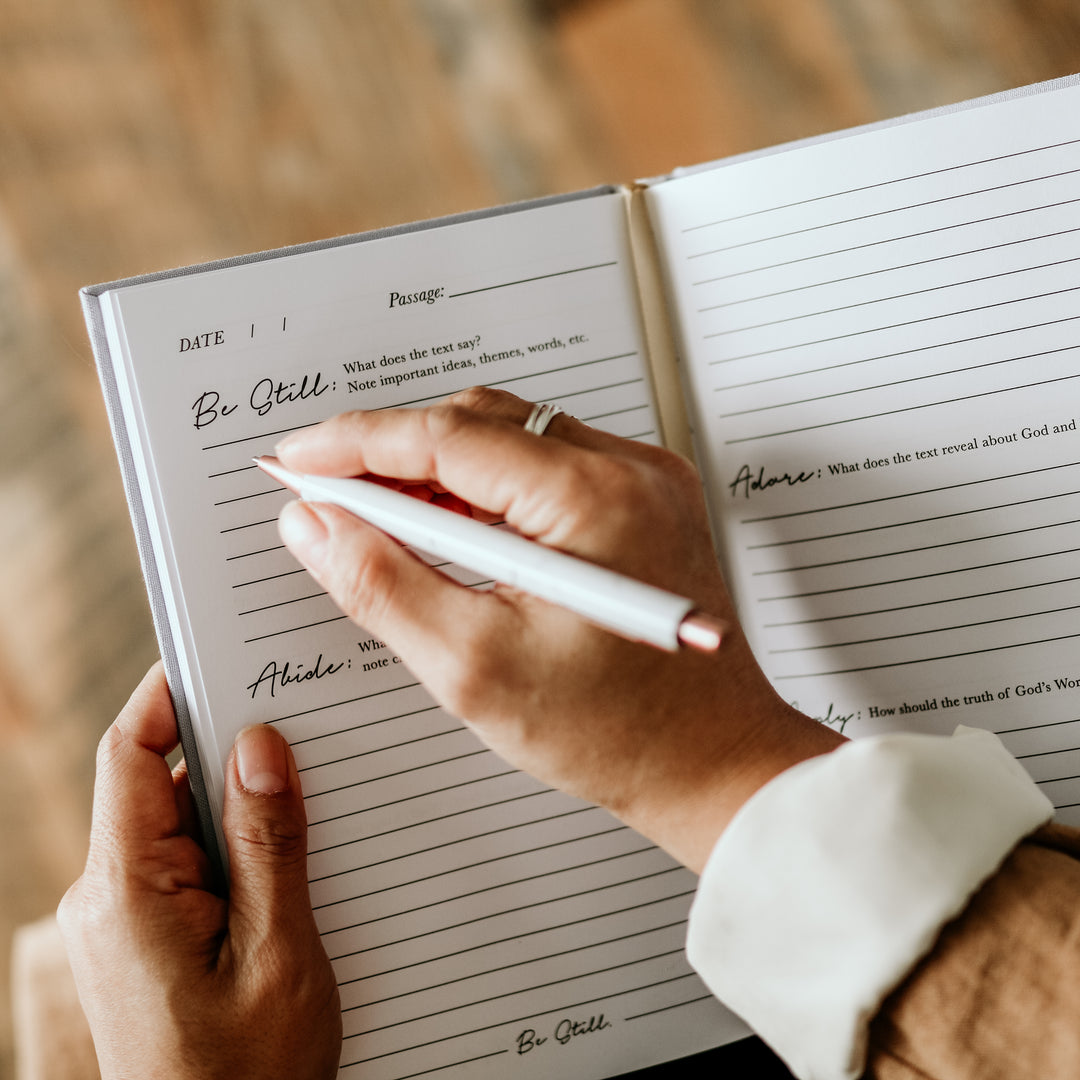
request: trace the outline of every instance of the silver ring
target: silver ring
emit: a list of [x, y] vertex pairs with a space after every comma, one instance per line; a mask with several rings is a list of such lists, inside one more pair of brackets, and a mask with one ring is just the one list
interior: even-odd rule
[[543, 435], [552, 420], [564, 411], [558, 406], [548, 403], [534, 405], [524, 425], [524, 430], [535, 434], [539, 436]]

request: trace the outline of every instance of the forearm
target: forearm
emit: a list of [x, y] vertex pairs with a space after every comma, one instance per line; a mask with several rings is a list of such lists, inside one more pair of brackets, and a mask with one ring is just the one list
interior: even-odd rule
[[977, 892], [963, 914], [945, 928], [931, 953], [887, 1000], [870, 1028], [869, 1072], [878, 1080], [1068, 1080], [1080, 1074], [1080, 830], [1048, 825], [1017, 846], [996, 874]]

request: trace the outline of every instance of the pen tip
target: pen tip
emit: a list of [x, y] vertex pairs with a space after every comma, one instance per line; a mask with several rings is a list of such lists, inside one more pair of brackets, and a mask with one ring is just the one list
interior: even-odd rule
[[679, 625], [677, 636], [681, 644], [700, 652], [714, 652], [719, 649], [727, 626], [720, 620], [702, 612], [693, 611]]
[[262, 470], [283, 486], [295, 494], [299, 494], [299, 477], [294, 473], [284, 467], [276, 457], [268, 455], [253, 458], [254, 463]]

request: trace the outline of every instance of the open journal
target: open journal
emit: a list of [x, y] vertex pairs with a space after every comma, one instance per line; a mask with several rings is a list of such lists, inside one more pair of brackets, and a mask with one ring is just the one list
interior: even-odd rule
[[[674, 174], [630, 189], [611, 188], [91, 287], [82, 294], [115, 433], [164, 657], [208, 837], [216, 836], [225, 760], [237, 730], [253, 721], [274, 724], [292, 742], [303, 779], [310, 830], [310, 897], [342, 990], [345, 1078], [611, 1076], [738, 1038], [746, 1029], [711, 1000], [681, 952], [694, 877], [603, 811], [552, 791], [505, 765], [432, 700], [382, 643], [347, 621], [280, 544], [275, 516], [288, 495], [251, 464], [285, 433], [343, 410], [424, 404], [476, 383], [503, 387], [624, 436], [695, 449], [725, 569], [761, 665], [787, 700], [852, 737], [901, 727], [948, 733], [959, 722], [997, 730], [1072, 824], [1080, 817], [1080, 84], [1068, 79], [961, 107]], [[486, 584], [448, 566], [468, 587]]]

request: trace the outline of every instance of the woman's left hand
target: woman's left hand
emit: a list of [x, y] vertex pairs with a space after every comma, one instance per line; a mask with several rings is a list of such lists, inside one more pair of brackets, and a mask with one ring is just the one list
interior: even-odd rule
[[287, 743], [272, 728], [252, 727], [242, 732], [227, 766], [223, 824], [230, 862], [228, 899], [215, 890], [210, 861], [196, 839], [197, 827], [185, 769], [171, 773], [164, 756], [177, 746], [177, 727], [162, 670], [158, 665], [148, 674], [100, 743], [91, 843], [85, 872], [63, 898], [58, 916], [105, 1080], [242, 1080], [329, 1080], [336, 1075], [341, 1043], [341, 1020], [336, 982], [313, 919], [306, 877], [306, 823], [297, 772]]

